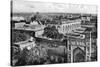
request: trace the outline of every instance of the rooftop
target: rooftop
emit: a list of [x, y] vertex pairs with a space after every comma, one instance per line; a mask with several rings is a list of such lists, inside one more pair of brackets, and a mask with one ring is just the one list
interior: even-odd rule
[[13, 15], [12, 20], [15, 21], [25, 20], [25, 18], [21, 16], [14, 16]]
[[62, 23], [62, 24], [66, 24], [79, 22], [81, 23], [81, 20], [79, 19], [75, 20], [66, 20], [68, 21], [63, 20]]
[[38, 31], [43, 30], [45, 26], [43, 25], [36, 25], [24, 24], [27, 25], [20, 28], [12, 28], [16, 30], [20, 30], [33, 31]]

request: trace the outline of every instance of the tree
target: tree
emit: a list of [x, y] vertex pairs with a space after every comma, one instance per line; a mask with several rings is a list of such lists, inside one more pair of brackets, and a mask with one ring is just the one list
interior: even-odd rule
[[60, 39], [64, 36], [63, 35], [59, 33], [55, 26], [47, 26], [49, 27], [45, 27], [44, 30], [43, 36], [45, 36], [49, 38], [56, 39]]
[[26, 33], [22, 33], [18, 31], [12, 31], [12, 43], [16, 42], [25, 41], [27, 39], [28, 35]]

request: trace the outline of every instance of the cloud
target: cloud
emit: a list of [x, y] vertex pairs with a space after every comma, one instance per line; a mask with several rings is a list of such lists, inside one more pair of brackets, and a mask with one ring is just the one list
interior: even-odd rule
[[87, 5], [83, 5], [69, 4], [62, 4], [54, 3], [40, 2], [27, 1], [17, 0], [13, 0], [13, 12], [57, 12], [58, 14], [58, 12], [62, 13], [60, 12], [65, 13], [91, 13], [96, 14], [97, 12], [97, 6]]

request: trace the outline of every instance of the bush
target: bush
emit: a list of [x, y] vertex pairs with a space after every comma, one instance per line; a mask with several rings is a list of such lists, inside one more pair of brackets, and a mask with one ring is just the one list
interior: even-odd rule
[[27, 38], [27, 34], [26, 33], [22, 33], [18, 31], [13, 31], [12, 34], [12, 40], [13, 44], [15, 42], [25, 41]]
[[[18, 55], [14, 55], [17, 57], [18, 61], [13, 65], [30, 65], [35, 64], [33, 65], [40, 64], [44, 64], [47, 60], [47, 56], [46, 49], [38, 46], [38, 47], [33, 48], [29, 50], [26, 49], [28, 48], [24, 48]], [[16, 60], [16, 58], [14, 59], [12, 60]]]

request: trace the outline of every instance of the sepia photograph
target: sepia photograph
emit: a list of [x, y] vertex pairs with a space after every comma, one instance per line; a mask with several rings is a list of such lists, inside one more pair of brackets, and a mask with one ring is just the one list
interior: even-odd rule
[[63, 3], [46, 2], [36, 1], [18, 0], [11, 0], [10, 2], [11, 8], [10, 23], [11, 29], [10, 27], [11, 34], [10, 39], [11, 37], [11, 46], [10, 44], [11, 54], [10, 60], [11, 62], [11, 66], [19, 66], [38, 65], [57, 64], [67, 63], [71, 63], [90, 62], [94, 62], [98, 60], [97, 57], [97, 51], [98, 48], [97, 43], [97, 37], [98, 39], [97, 32], [98, 32], [97, 29], [98, 22], [96, 21], [98, 20], [97, 5], [79, 4], [71, 3], [73, 4]]

